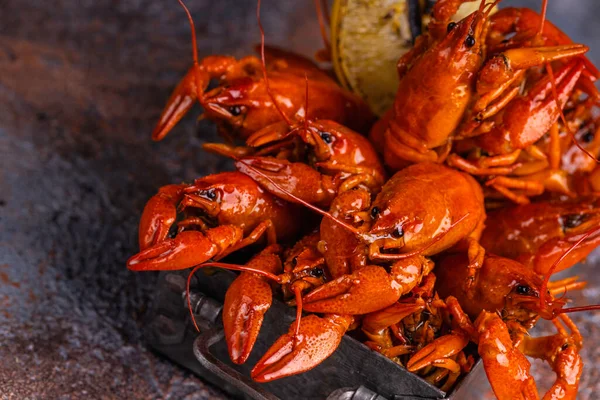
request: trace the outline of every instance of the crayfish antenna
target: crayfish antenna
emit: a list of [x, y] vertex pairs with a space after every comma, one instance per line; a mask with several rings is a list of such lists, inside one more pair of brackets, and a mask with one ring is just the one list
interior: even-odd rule
[[[600, 163], [600, 161], [591, 153], [580, 144], [571, 129], [564, 114], [564, 112], [560, 104], [555, 81], [552, 67], [550, 63], [546, 63], [545, 67], [550, 79], [552, 89], [552, 93], [556, 103], [558, 107], [559, 114], [564, 126], [566, 131], [578, 149], [580, 150], [597, 163]], [[540, 37], [543, 33], [544, 27], [546, 20], [548, 0], [543, 0], [542, 4], [540, 26], [538, 31], [535, 37]]]
[[[502, 0], [496, 0], [492, 3], [487, 3], [487, 10], [482, 11], [481, 6], [480, 8], [480, 12], [481, 10], [484, 14], [486, 19], [489, 15], [490, 15], [492, 11]], [[481, 3], [486, 3], [485, 1]], [[483, 8], [485, 8], [484, 6]]]
[[327, 12], [327, 6], [326, 1], [322, 0], [314, 0], [314, 2], [321, 34], [325, 48], [326, 53], [331, 56], [331, 46], [329, 40], [327, 36], [327, 26], [330, 22], [329, 21], [329, 16]]
[[280, 277], [271, 273], [250, 267], [234, 264], [215, 262], [207, 262], [194, 267], [189, 274], [186, 283], [186, 295], [188, 308], [192, 322], [196, 330], [200, 333], [200, 330], [197, 324], [192, 308], [190, 296], [190, 290], [191, 280], [193, 276], [200, 268], [209, 267], [216, 267], [224, 269], [246, 272], [251, 272], [273, 280], [278, 283], [282, 283]]
[[600, 161], [591, 153], [580, 144], [571, 129], [564, 114], [564, 112], [560, 104], [553, 72], [551, 65], [548, 62], [545, 67], [550, 78], [552, 93], [556, 103], [557, 103], [559, 114], [564, 126], [566, 131], [578, 149], [580, 150], [597, 163], [600, 163]]
[[184, 3], [183, 0], [177, 0], [183, 8], [187, 15], [188, 20], [190, 24], [191, 30], [192, 41], [193, 55], [193, 65], [195, 72], [196, 89], [197, 93], [197, 98], [199, 99], [201, 98], [200, 87], [200, 79], [198, 75], [199, 63], [195, 25], [193, 19], [189, 10]]
[[300, 288], [296, 287], [294, 290], [295, 299], [296, 303], [296, 322], [294, 333], [294, 346], [296, 345], [300, 332], [300, 324], [301, 322], [303, 305], [302, 300], [302, 292]]
[[261, 22], [260, 15], [261, 0], [257, 0], [257, 10], [256, 15], [261, 37], [261, 64], [263, 75], [265, 82], [267, 92], [273, 103], [275, 107], [287, 124], [291, 127], [292, 123], [286, 114], [282, 111], [277, 102], [270, 88], [266, 67], [265, 48], [265, 36], [263, 27]]
[[587, 311], [591, 311], [600, 310], [600, 304], [596, 305], [592, 305], [576, 307], [565, 308], [558, 311], [556, 314], [560, 315], [563, 314], [578, 312]]
[[308, 78], [306, 74], [305, 75], [305, 85], [306, 83], [305, 92], [305, 109], [304, 124], [304, 128], [307, 132], [308, 130], [308, 117], [309, 97], [309, 87]]
[[[541, 308], [545, 306], [549, 280], [559, 264], [573, 251], [582, 243], [591, 236], [599, 232], [600, 232], [600, 227], [597, 227], [587, 232], [559, 257], [552, 265], [544, 277], [542, 285], [540, 291], [540, 295], [539, 299]], [[558, 313], [559, 314], [570, 312], [589, 310], [600, 309], [600, 305], [592, 305], [590, 306], [576, 307], [559, 310]]]
[[546, 19], [547, 12], [548, 0], [542, 0], [541, 16], [540, 25], [537, 35], [540, 36], [543, 34], [544, 27]]

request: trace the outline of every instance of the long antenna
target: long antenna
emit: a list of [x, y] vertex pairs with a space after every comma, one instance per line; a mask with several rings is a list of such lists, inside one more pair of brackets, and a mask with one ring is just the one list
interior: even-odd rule
[[542, 1], [541, 18], [540, 25], [537, 36], [541, 36], [543, 33], [544, 27], [546, 19], [548, 0], [544, 0]]
[[200, 80], [198, 75], [199, 71], [199, 61], [197, 47], [196, 31], [194, 22], [190, 12], [182, 0], [177, 0], [183, 8], [187, 15], [188, 20], [190, 24], [191, 30], [192, 39], [193, 55], [193, 67], [195, 72], [194, 77], [195, 75], [196, 93], [198, 101], [202, 98], [200, 94], [200, 86], [199, 84]]
[[546, 297], [547, 289], [550, 278], [560, 263], [573, 251], [584, 241], [592, 235], [600, 231], [600, 227], [591, 230], [585, 234], [554, 262], [546, 274], [544, 278], [543, 283], [540, 290], [540, 306], [544, 307], [546, 303]]
[[550, 64], [546, 62], [546, 69], [550, 79], [552, 90], [553, 96], [558, 108], [560, 115], [561, 120], [568, 134], [576, 146], [577, 147], [597, 163], [600, 163], [598, 159], [580, 144], [571, 129], [568, 123], [561, 106], [557, 91], [556, 84], [552, 68]]
[[260, 15], [261, 0], [257, 0], [257, 8], [256, 15], [261, 37], [261, 52], [262, 70], [267, 92], [273, 102], [275, 107], [288, 125], [289, 126], [293, 126], [290, 120], [284, 112], [280, 108], [274, 96], [271, 91], [267, 74], [266, 66], [265, 51], [265, 36], [263, 27], [261, 22]]
[[327, 36], [327, 29], [326, 25], [328, 22], [328, 15], [324, 16], [323, 9], [324, 7], [326, 10], [326, 4], [321, 4], [324, 3], [320, 0], [314, 0], [315, 7], [317, 12], [317, 16], [319, 24], [321, 34], [327, 53], [331, 55], [331, 46]]

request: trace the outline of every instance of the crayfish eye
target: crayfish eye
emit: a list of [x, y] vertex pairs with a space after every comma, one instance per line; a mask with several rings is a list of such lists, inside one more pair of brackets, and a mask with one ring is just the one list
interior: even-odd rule
[[319, 135], [325, 143], [329, 144], [333, 142], [333, 137], [330, 133], [326, 132], [319, 132]]
[[561, 351], [564, 351], [568, 349], [569, 348], [569, 344], [568, 343], [564, 343], [561, 347]]
[[516, 288], [516, 290], [517, 294], [522, 295], [531, 295], [532, 293], [532, 291], [530, 287], [526, 285], [518, 285]]
[[167, 237], [171, 239], [175, 238], [179, 231], [179, 228], [177, 224], [173, 224], [170, 228], [168, 232]]
[[589, 131], [583, 135], [582, 138], [581, 138], [584, 143], [589, 143], [593, 141], [595, 137], [594, 133], [591, 131]]
[[469, 48], [473, 47], [476, 43], [476, 41], [474, 37], [472, 35], [468, 35], [465, 40], [465, 46], [467, 46]]
[[398, 226], [392, 233], [392, 236], [395, 238], [400, 238], [404, 236], [404, 233], [402, 227]]
[[217, 194], [215, 190], [214, 189], [210, 189], [206, 191], [205, 194], [209, 199], [214, 200], [217, 198]]
[[234, 116], [239, 116], [243, 111], [242, 107], [236, 105], [234, 106], [229, 107], [229, 112]]
[[578, 227], [584, 220], [584, 215], [580, 214], [572, 214], [566, 216], [562, 219], [563, 227], [566, 229], [570, 229]]
[[373, 220], [374, 219], [378, 217], [380, 213], [380, 210], [377, 206], [373, 207], [370, 214]]
[[450, 22], [447, 26], [447, 31], [448, 33], [452, 31], [457, 25], [458, 24], [454, 22]]
[[291, 263], [292, 267], [296, 267], [297, 265], [297, 257], [294, 257], [291, 261]]
[[310, 275], [314, 277], [319, 278], [323, 276], [324, 274], [324, 272], [322, 268], [315, 268], [311, 270], [310, 271]]

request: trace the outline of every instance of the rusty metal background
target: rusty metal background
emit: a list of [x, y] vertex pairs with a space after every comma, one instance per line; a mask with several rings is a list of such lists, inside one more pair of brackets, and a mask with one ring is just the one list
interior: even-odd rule
[[[149, 351], [141, 338], [141, 326], [154, 290], [156, 275], [131, 273], [124, 268], [125, 259], [135, 251], [137, 222], [145, 200], [162, 185], [225, 169], [226, 163], [199, 150], [203, 141], [217, 139], [211, 124], [196, 125], [193, 115], [185, 119], [163, 143], [151, 143], [149, 133], [172, 87], [188, 67], [191, 59], [189, 28], [176, 1], [152, 0], [0, 0], [0, 399], [157, 399], [161, 398], [224, 399], [224, 393]], [[255, 0], [187, 1], [197, 23], [201, 56], [214, 53], [245, 55], [259, 38], [254, 15]], [[310, 55], [321, 46], [311, 1], [267, 0], [263, 2], [263, 21], [269, 42]], [[596, 21], [600, 6], [596, 0], [550, 1], [550, 17], [575, 39], [592, 46], [591, 57], [598, 65], [600, 58], [600, 25]], [[599, 397], [600, 315], [576, 315], [587, 343], [583, 354], [587, 365], [582, 380], [581, 400]], [[590, 287], [575, 297], [578, 304], [598, 302], [600, 282], [592, 262], [575, 271], [591, 281]], [[474, 398], [490, 397], [483, 378], [481, 388], [473, 386]], [[536, 7], [539, 2], [522, 0], [509, 3]], [[549, 377], [548, 370], [534, 364], [540, 375]]]

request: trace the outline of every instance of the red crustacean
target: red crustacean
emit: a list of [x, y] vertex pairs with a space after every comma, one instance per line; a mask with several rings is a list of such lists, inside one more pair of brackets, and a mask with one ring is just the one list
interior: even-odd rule
[[[546, 190], [572, 195], [570, 176], [575, 168], [589, 169], [589, 164], [597, 162], [598, 149], [593, 145], [580, 145], [571, 125], [577, 117], [565, 117], [565, 107], [570, 103], [581, 104], [580, 111], [588, 112], [600, 94], [593, 83], [599, 75], [598, 71], [584, 55], [588, 48], [574, 43], [566, 35], [544, 18], [547, 1], [544, 0], [542, 16], [528, 9], [507, 8], [491, 16], [486, 42], [487, 50], [491, 55], [480, 73], [477, 85], [477, 95], [472, 106], [468, 110], [455, 136], [458, 142], [447, 160], [448, 164], [475, 175], [488, 176], [486, 186], [494, 189], [489, 195], [500, 194], [520, 204], [528, 203], [530, 197], [542, 194]], [[571, 150], [559, 139], [559, 117], [569, 140], [575, 143]], [[546, 75], [542, 69], [531, 67], [546, 64]], [[512, 60], [519, 60], [520, 66], [515, 68]], [[573, 164], [565, 162], [576, 156]], [[539, 54], [527, 54], [533, 50]], [[539, 146], [547, 146], [544, 151]]]
[[[461, 280], [466, 278], [468, 259], [464, 254], [459, 254], [442, 257], [436, 264], [434, 272], [438, 278], [436, 288], [437, 292], [444, 298], [451, 296], [457, 298], [460, 306], [473, 320], [484, 310], [502, 310], [504, 317], [517, 321], [527, 328], [531, 328], [541, 314], [546, 319], [552, 319], [564, 304], [565, 300], [548, 299], [542, 309], [539, 300], [539, 294], [545, 281], [531, 269], [516, 261], [490, 254], [486, 256], [482, 266], [477, 272], [472, 286], [467, 289], [461, 284]], [[564, 287], [558, 285], [555, 294], [563, 294]]]
[[[180, 1], [186, 12], [192, 28], [192, 40], [194, 60], [193, 65], [172, 93], [152, 134], [153, 140], [161, 140], [191, 108], [197, 100], [204, 109], [204, 117], [216, 122], [221, 133], [227, 137], [238, 137], [245, 138], [262, 128], [278, 121], [280, 117], [279, 112], [267, 91], [261, 70], [261, 60], [253, 55], [238, 60], [228, 56], [208, 56], [199, 61], [197, 52], [195, 28], [190, 14], [184, 4]], [[291, 118], [298, 115], [335, 120], [356, 130], [365, 132], [369, 129], [374, 117], [363, 100], [340, 87], [328, 74], [321, 70], [311, 61], [303, 57], [284, 50], [269, 48], [267, 56], [267, 66], [270, 76], [270, 87], [282, 111]], [[305, 81], [310, 82], [311, 92], [310, 98], [311, 110], [305, 110]], [[211, 80], [219, 80], [219, 86], [207, 92], [206, 90]]]
[[[326, 259], [329, 248], [339, 260], [333, 268], [337, 270], [345, 270], [344, 274], [308, 293], [303, 299], [304, 309], [311, 312], [345, 314], [364, 314], [382, 309], [395, 303], [401, 296], [414, 288], [428, 271], [426, 266], [431, 264], [426, 257], [458, 245], [467, 248], [471, 262], [470, 269], [476, 270], [483, 259], [483, 249], [477, 244], [485, 218], [482, 193], [479, 186], [470, 176], [435, 163], [421, 163], [409, 167], [396, 173], [385, 185], [372, 203], [361, 191], [353, 191], [347, 196], [345, 205], [338, 203], [336, 212], [343, 211], [347, 214], [345, 218], [357, 219], [365, 225], [358, 228], [327, 213], [321, 225], [321, 237]], [[341, 237], [350, 241], [348, 246], [343, 246], [331, 226], [326, 227], [332, 223], [338, 224], [352, 234], [355, 238]], [[349, 271], [344, 257], [355, 259], [361, 257]], [[379, 263], [391, 263], [391, 273], [387, 272]], [[366, 255], [360, 256], [361, 250]]]
[[[360, 185], [365, 186], [375, 193], [379, 191], [385, 180], [385, 170], [375, 150], [367, 138], [347, 127], [333, 120], [316, 118], [307, 115], [293, 123], [287, 115], [280, 109], [279, 102], [270, 89], [270, 80], [264, 57], [264, 35], [259, 14], [257, 16], [261, 33], [261, 46], [263, 79], [273, 104], [279, 111], [283, 121], [269, 125], [251, 135], [246, 142], [249, 147], [235, 147], [219, 144], [207, 144], [204, 149], [236, 159], [236, 167], [259, 183], [268, 191], [288, 201], [295, 202], [295, 196], [308, 203], [327, 207], [338, 193], [354, 188]], [[306, 112], [312, 108], [309, 95], [309, 82], [307, 78], [306, 82], [305, 107]]]
[[[575, 399], [583, 365], [581, 357], [582, 336], [566, 313], [596, 309], [600, 306], [566, 307], [567, 300], [557, 295], [586, 285], [576, 277], [550, 282], [552, 274], [578, 263], [600, 244], [600, 169], [595, 158], [600, 151], [597, 108], [600, 95], [594, 84], [600, 73], [585, 56], [588, 47], [576, 43], [545, 19], [546, 0], [540, 14], [524, 8], [507, 8], [492, 14], [498, 0], [437, 0], [427, 31], [397, 63], [400, 82], [392, 109], [371, 128], [369, 139], [363, 136], [375, 121], [365, 102], [342, 88], [312, 61], [283, 50], [266, 48], [258, 0], [257, 16], [261, 37], [260, 57], [208, 56], [199, 61], [192, 18], [182, 0], [193, 34], [194, 64], [172, 94], [152, 137], [160, 141], [197, 101], [226, 138], [246, 140], [246, 144], [205, 144], [204, 149], [232, 158], [237, 170], [197, 178], [193, 184], [164, 185], [146, 204], [139, 226], [140, 251], [126, 262], [130, 271], [192, 269], [188, 277], [187, 301], [191, 313], [190, 284], [198, 269], [209, 267], [240, 271], [224, 295], [223, 327], [230, 358], [236, 365], [248, 361], [275, 295], [296, 307], [296, 319], [262, 356], [250, 373], [254, 381], [267, 382], [312, 370], [335, 352], [347, 330], [372, 348], [447, 392], [475, 363], [466, 346], [473, 341], [498, 399], [539, 398], [526, 355], [547, 361], [558, 377], [544, 399]], [[557, 334], [528, 338], [527, 331], [541, 318], [553, 321]], [[468, 1], [479, 1], [479, 9], [458, 22], [449, 22], [460, 6]], [[219, 262], [234, 251], [250, 246], [245, 265]], [[392, 176], [388, 177], [378, 152], [382, 154]], [[518, 203], [531, 203], [507, 207], [504, 197]]]
[[[291, 239], [299, 232], [303, 213], [301, 209], [265, 192], [258, 184], [245, 175], [238, 172], [226, 172], [197, 179], [192, 185], [169, 185], [160, 189], [158, 193], [149, 200], [142, 215], [139, 234], [140, 252], [129, 259], [127, 265], [130, 270], [173, 270], [190, 268], [211, 258], [221, 258], [236, 250], [257, 242], [265, 233], [270, 243]], [[177, 223], [179, 231], [174, 238], [168, 238], [169, 232], [176, 222], [178, 207], [180, 212], [185, 212], [185, 218]]]
[[[507, 193], [509, 198], [517, 203], [526, 204], [530, 202], [526, 194], [536, 195], [548, 192], [576, 198], [578, 193], [586, 193], [586, 189], [582, 189], [578, 186], [597, 165], [595, 158], [600, 154], [600, 137], [598, 133], [597, 118], [592, 115], [589, 102], [585, 101], [577, 105], [574, 110], [566, 113], [568, 122], [574, 132], [575, 141], [569, 136], [567, 131], [557, 124], [552, 126], [549, 133], [531, 147], [529, 152], [522, 152], [516, 162], [518, 165], [506, 178], [521, 180], [524, 193], [518, 188]], [[487, 181], [485, 185], [492, 185], [499, 179], [506, 179], [503, 177], [496, 177]], [[536, 147], [540, 152], [531, 152]], [[587, 195], [592, 191], [587, 190]]]
[[256, 364], [251, 373], [253, 379], [260, 382], [266, 382], [307, 371], [315, 367], [332, 354], [338, 346], [345, 332], [354, 320], [352, 316], [326, 315], [320, 317], [316, 315], [302, 316], [302, 292], [321, 284], [325, 275], [323, 257], [316, 249], [319, 233], [312, 233], [301, 240], [288, 252], [283, 270], [280, 255], [283, 249], [278, 245], [271, 245], [258, 254], [244, 266], [212, 262], [199, 265], [192, 270], [188, 279], [188, 287], [191, 278], [197, 269], [207, 267], [216, 267], [242, 271], [228, 289], [225, 299], [223, 317], [225, 334], [231, 359], [238, 364], [244, 363], [250, 354], [260, 330], [264, 314], [268, 311], [272, 301], [272, 291], [269, 281], [282, 285], [285, 291], [293, 293], [296, 299], [297, 309], [297, 318], [287, 334], [282, 335], [271, 347]]
[[[564, 313], [599, 308], [594, 306], [565, 309], [566, 300], [556, 299], [552, 295], [563, 293], [566, 289], [582, 286], [571, 279], [556, 282], [550, 285], [533, 271], [516, 261], [493, 255], [487, 255], [484, 264], [478, 271], [473, 286], [467, 290], [455, 281], [464, 277], [467, 259], [464, 255], [445, 256], [437, 264], [435, 271], [443, 285], [435, 285], [440, 294], [448, 297], [446, 301], [454, 320], [453, 332], [439, 338], [413, 355], [407, 366], [411, 372], [433, 365], [456, 369], [455, 363], [449, 358], [464, 348], [470, 340], [478, 344], [478, 354], [483, 360], [487, 375], [496, 396], [501, 400], [514, 398], [537, 399], [537, 391], [534, 380], [529, 374], [530, 365], [523, 354], [543, 359], [549, 362], [557, 374], [557, 379], [548, 396], [555, 392], [565, 393], [566, 398], [575, 398], [582, 365], [578, 352], [581, 347], [581, 337], [577, 329]], [[526, 338], [525, 333], [540, 317], [553, 320], [559, 332], [555, 335], [541, 338]], [[570, 336], [557, 320], [561, 320], [573, 332]], [[486, 310], [499, 311], [502, 318], [497, 314]], [[497, 357], [502, 357], [508, 362], [503, 362]], [[577, 245], [569, 247], [570, 252]], [[471, 318], [476, 319], [471, 325]]]
[[[271, 193], [287, 201], [296, 202], [298, 198], [305, 202], [327, 208], [333, 199], [342, 192], [359, 187], [364, 187], [375, 193], [380, 191], [386, 176], [382, 163], [370, 142], [363, 136], [333, 121], [327, 120], [316, 120], [289, 130], [285, 125], [267, 127], [249, 138], [248, 142], [252, 147], [234, 147], [223, 144], [205, 144], [205, 149], [234, 159], [237, 169], [250, 177]], [[278, 133], [278, 128], [286, 128]], [[300, 138], [299, 143], [293, 139]]]
[[[530, 166], [523, 166], [520, 171], [515, 171], [519, 166], [521, 150], [529, 149], [551, 129], [557, 129], [556, 124], [563, 108], [571, 96], [576, 84], [580, 78], [585, 64], [580, 58], [565, 64], [553, 75], [544, 76], [523, 94], [515, 97], [491, 120], [481, 127], [486, 130], [475, 138], [475, 151], [486, 154], [485, 158], [480, 156], [473, 161], [467, 160], [454, 153], [448, 157], [448, 164], [476, 175], [501, 175], [485, 183], [513, 200], [524, 204], [527, 200], [511, 194], [510, 189], [524, 190], [529, 196], [542, 194], [548, 177], [537, 175], [525, 179], [518, 175], [526, 175]], [[557, 100], [551, 96], [556, 85]], [[560, 147], [557, 154], [553, 157], [560, 160]], [[504, 176], [514, 172], [514, 176], [509, 178]]]
[[[244, 157], [235, 162], [238, 170], [248, 175], [261, 184], [268, 191], [288, 201], [295, 201], [287, 192], [311, 204], [328, 207], [336, 194], [362, 185], [375, 193], [380, 191], [385, 179], [385, 171], [373, 147], [365, 137], [333, 121], [327, 120], [309, 121], [306, 126], [294, 128], [295, 132], [310, 149], [306, 162], [295, 162], [273, 157]], [[252, 145], [261, 145], [286, 136], [273, 133], [276, 137], [270, 137], [262, 132], [256, 132], [262, 136], [251, 136], [248, 142]]]
[[[400, 83], [387, 128], [383, 134], [385, 145], [384, 153], [386, 164], [393, 169], [399, 169], [411, 163], [427, 161], [442, 162], [450, 152], [453, 135], [461, 136], [461, 123], [466, 113], [473, 109], [481, 120], [495, 115], [506, 106], [517, 93], [511, 86], [526, 69], [552, 61], [579, 56], [587, 51], [587, 46], [573, 44], [551, 47], [525, 47], [506, 50], [487, 59], [485, 45], [491, 6], [486, 11], [485, 1], [481, 2], [480, 9], [457, 23], [447, 23], [463, 1], [437, 1], [433, 9], [433, 19], [430, 25], [430, 34], [419, 39], [414, 48], [403, 56], [398, 63]], [[540, 117], [529, 114], [536, 114], [530, 111], [514, 115], [527, 117], [499, 123], [494, 126], [500, 131], [507, 131], [516, 137], [536, 141], [529, 133], [532, 129], [527, 124], [534, 125], [539, 118], [550, 119], [547, 109], [534, 109]], [[558, 109], [548, 86], [540, 83], [538, 91], [546, 90], [548, 107]], [[576, 63], [577, 68], [568, 69], [570, 81], [576, 82], [583, 68]], [[514, 107], [526, 108], [526, 102], [539, 101], [539, 95], [534, 99], [523, 99], [525, 103]], [[371, 137], [381, 137], [382, 125]], [[481, 138], [496, 137], [488, 132]], [[447, 33], [439, 27], [447, 25]], [[563, 88], [564, 92], [570, 93], [570, 88]], [[506, 112], [507, 118], [514, 114]]]
[[[564, 114], [568, 124], [566, 128], [564, 124], [554, 123], [547, 134], [523, 151], [518, 151], [511, 155], [504, 166], [488, 166], [489, 157], [484, 157], [481, 149], [471, 140], [462, 140], [457, 142], [448, 158], [448, 164], [475, 175], [481, 176], [485, 181], [486, 190], [484, 192], [487, 199], [501, 198], [505, 197], [518, 204], [528, 204], [531, 196], [538, 196], [546, 192], [576, 197], [578, 193], [590, 193], [586, 177], [597, 165], [596, 158], [600, 152], [600, 135], [598, 135], [597, 119], [592, 108], [594, 103], [592, 98], [580, 99], [578, 93], [576, 98], [568, 102]], [[457, 154], [469, 154], [466, 160]]]
[[[415, 354], [408, 364], [408, 369], [414, 372], [429, 366], [436, 366], [445, 368], [452, 372], [460, 371], [461, 367], [452, 357], [457, 354], [471, 341], [478, 343], [478, 353], [483, 362], [485, 371], [494, 393], [499, 400], [524, 399], [539, 399], [536, 384], [530, 373], [530, 363], [524, 355], [544, 360], [549, 363], [556, 374], [556, 380], [544, 397], [545, 400], [556, 399], [575, 399], [583, 366], [579, 351], [582, 345], [582, 339], [578, 329], [566, 315], [561, 315], [553, 322], [557, 329], [557, 334], [541, 337], [528, 337], [525, 329], [513, 321], [505, 322], [497, 313], [482, 311], [472, 325], [467, 315], [462, 314], [457, 300], [451, 297], [447, 300], [455, 304], [454, 316], [461, 319], [462, 326], [457, 328], [450, 334], [442, 336]], [[563, 324], [572, 331], [569, 335]]]
[[[600, 225], [600, 217], [599, 200], [595, 198], [583, 198], [576, 201], [567, 201], [541, 202], [504, 208], [488, 213], [488, 222], [481, 239], [482, 246], [489, 252], [516, 260], [535, 271], [539, 275], [546, 275], [556, 259], [592, 229]], [[600, 244], [600, 233], [589, 237], [556, 266], [556, 272], [568, 268], [582, 260]]]

